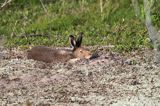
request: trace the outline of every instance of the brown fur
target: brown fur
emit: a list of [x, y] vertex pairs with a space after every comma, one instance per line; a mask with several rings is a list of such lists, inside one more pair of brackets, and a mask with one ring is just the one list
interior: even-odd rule
[[90, 51], [88, 49], [81, 47], [82, 37], [82, 36], [81, 34], [76, 42], [75, 39], [73, 36], [70, 36], [70, 42], [73, 48], [73, 50], [65, 49], [55, 49], [43, 46], [38, 46], [34, 47], [30, 50], [28, 52], [27, 58], [30, 59], [32, 59], [40, 61], [49, 62], [47, 63], [54, 62], [65, 62], [71, 59], [76, 58], [81, 58], [81, 59], [83, 58], [88, 59], [92, 57], [92, 55]]
[[[67, 50], [62, 50], [52, 49], [48, 47], [42, 46], [37, 46], [35, 47], [34, 47], [30, 50], [28, 52], [28, 59], [32, 59], [40, 61], [49, 62], [47, 63], [54, 62], [65, 62], [69, 60], [70, 59], [74, 58], [74, 57], [71, 51]], [[66, 53], [62, 53], [62, 51], [64, 52]]]

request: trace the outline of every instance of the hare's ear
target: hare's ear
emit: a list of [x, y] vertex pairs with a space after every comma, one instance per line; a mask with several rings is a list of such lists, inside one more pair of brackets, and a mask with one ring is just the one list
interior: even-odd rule
[[83, 32], [82, 31], [79, 35], [79, 36], [76, 41], [76, 47], [80, 47], [81, 45], [83, 36]]
[[69, 36], [70, 46], [73, 48], [75, 48], [76, 44], [75, 37], [72, 35]]

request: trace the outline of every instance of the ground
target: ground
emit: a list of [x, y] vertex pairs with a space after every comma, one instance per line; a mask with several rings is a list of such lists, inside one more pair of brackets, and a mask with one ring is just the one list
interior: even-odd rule
[[124, 55], [117, 53], [107, 51], [104, 47], [97, 48], [99, 56], [98, 58], [91, 60], [80, 60], [74, 63], [59, 63], [55, 64], [51, 63], [45, 63], [26, 59], [25, 52], [27, 51], [21, 51], [17, 49], [12, 49], [12, 51], [1, 47], [0, 51], [0, 104], [3, 106], [7, 105], [11, 106], [15, 105], [16, 106], [30, 106], [34, 105], [41, 106], [48, 106], [52, 105], [61, 106], [118, 106], [160, 106], [160, 67], [153, 62], [153, 51], [145, 49], [140, 51], [135, 51]]

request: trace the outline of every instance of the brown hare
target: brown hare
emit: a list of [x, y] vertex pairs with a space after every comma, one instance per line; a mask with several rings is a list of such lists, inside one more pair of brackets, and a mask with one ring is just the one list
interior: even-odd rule
[[82, 40], [83, 36], [83, 33], [80, 33], [79, 38], [78, 36], [77, 41], [73, 35], [70, 35], [69, 37], [70, 43], [72, 47], [72, 49], [55, 49], [43, 46], [38, 46], [34, 47], [30, 50], [28, 52], [27, 58], [30, 59], [32, 59], [45, 62], [49, 63], [52, 62], [66, 62], [70, 60], [71, 59], [90, 59], [92, 57], [92, 53], [87, 49], [83, 47], [81, 47]]

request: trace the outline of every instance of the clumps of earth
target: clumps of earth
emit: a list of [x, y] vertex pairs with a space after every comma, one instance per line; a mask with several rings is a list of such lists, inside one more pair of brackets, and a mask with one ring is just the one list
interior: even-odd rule
[[73, 63], [59, 63], [55, 64], [51, 63], [46, 63], [38, 61], [30, 60], [26, 58], [26, 51], [23, 51], [16, 49], [9, 50], [1, 47], [0, 50], [0, 104], [3, 106], [7, 105], [16, 106], [54, 106], [52, 105], [61, 106], [125, 106], [160, 106], [160, 67], [154, 63], [153, 58], [153, 50], [144, 49], [140, 51], [135, 51], [130, 53], [122, 54], [107, 51], [106, 47], [100, 47], [95, 50], [99, 53], [99, 57], [91, 60], [80, 60]]

